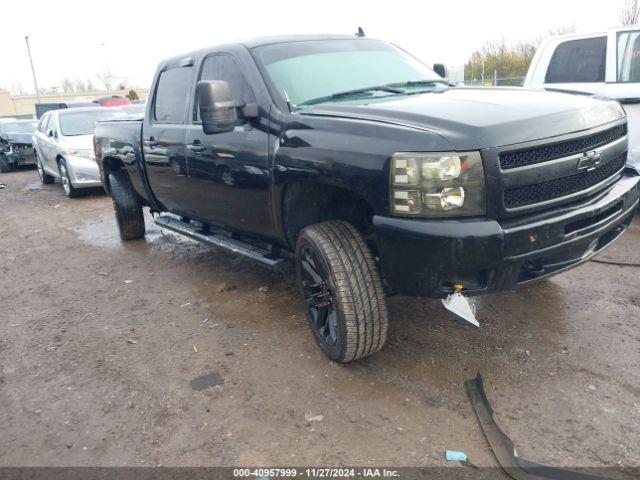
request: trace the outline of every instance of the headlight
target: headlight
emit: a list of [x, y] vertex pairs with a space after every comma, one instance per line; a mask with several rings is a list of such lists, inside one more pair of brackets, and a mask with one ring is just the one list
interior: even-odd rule
[[479, 151], [472, 152], [447, 152], [429, 153], [401, 152], [393, 155], [391, 161], [391, 210], [393, 214], [420, 217], [451, 217], [485, 215], [485, 182], [482, 161]]
[[81, 157], [91, 160], [95, 160], [95, 155], [93, 150], [87, 149], [65, 149], [66, 153], [70, 154], [69, 155]]

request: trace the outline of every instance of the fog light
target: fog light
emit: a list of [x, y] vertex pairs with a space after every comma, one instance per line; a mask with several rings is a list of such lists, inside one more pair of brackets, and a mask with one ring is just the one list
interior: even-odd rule
[[465, 193], [463, 187], [454, 187], [452, 188], [445, 188], [438, 193], [434, 194], [425, 194], [425, 200], [427, 208], [449, 210], [462, 207], [464, 203]]
[[394, 190], [393, 195], [393, 208], [395, 212], [406, 214], [419, 214], [422, 210], [422, 204], [420, 192], [411, 190]]

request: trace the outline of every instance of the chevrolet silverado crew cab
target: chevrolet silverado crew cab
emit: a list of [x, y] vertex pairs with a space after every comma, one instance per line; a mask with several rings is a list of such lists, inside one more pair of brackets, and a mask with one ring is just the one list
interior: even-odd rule
[[121, 239], [128, 240], [144, 236], [143, 207], [149, 207], [160, 226], [244, 255], [280, 271], [295, 266], [303, 304], [317, 343], [330, 359], [345, 363], [380, 350], [386, 341], [388, 320], [385, 294], [390, 292], [443, 298], [458, 317], [475, 322], [465, 296], [513, 289], [580, 264], [608, 246], [627, 229], [638, 201], [638, 172], [627, 167], [627, 119], [619, 103], [566, 94], [520, 89], [451, 87], [429, 67], [387, 42], [343, 35], [268, 38], [204, 49], [161, 62], [156, 72], [144, 120], [111, 120], [96, 123], [94, 146], [102, 180], [113, 201]]

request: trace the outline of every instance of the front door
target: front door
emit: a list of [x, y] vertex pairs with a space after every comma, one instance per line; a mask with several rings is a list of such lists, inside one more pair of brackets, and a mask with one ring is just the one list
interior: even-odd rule
[[[268, 162], [268, 136], [266, 132], [267, 118], [265, 112], [261, 112], [258, 118], [243, 120], [239, 111], [239, 125], [231, 132], [206, 135], [201, 128], [196, 99], [186, 137], [187, 159], [191, 187], [193, 192], [190, 210], [196, 218], [225, 225], [235, 230], [251, 232], [269, 237], [274, 235], [269, 196], [270, 176]], [[241, 104], [254, 104], [256, 100], [239, 63], [233, 56], [226, 54], [213, 54], [204, 59], [199, 80], [223, 80], [228, 82], [234, 99]]]
[[187, 165], [185, 155], [185, 137], [187, 112], [193, 77], [193, 64], [187, 63], [174, 66], [169, 66], [160, 72], [150, 114], [144, 121], [142, 141], [146, 172], [151, 186], [157, 200], [168, 210], [175, 213], [185, 213], [184, 207], [192, 194], [189, 190]]

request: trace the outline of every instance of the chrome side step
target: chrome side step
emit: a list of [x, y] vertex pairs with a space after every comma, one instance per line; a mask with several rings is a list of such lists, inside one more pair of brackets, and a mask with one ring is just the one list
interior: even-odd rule
[[161, 227], [194, 239], [251, 259], [275, 271], [284, 272], [290, 272], [292, 269], [291, 260], [278, 256], [267, 250], [221, 234], [204, 230], [170, 215], [163, 215], [155, 218], [154, 223]]

